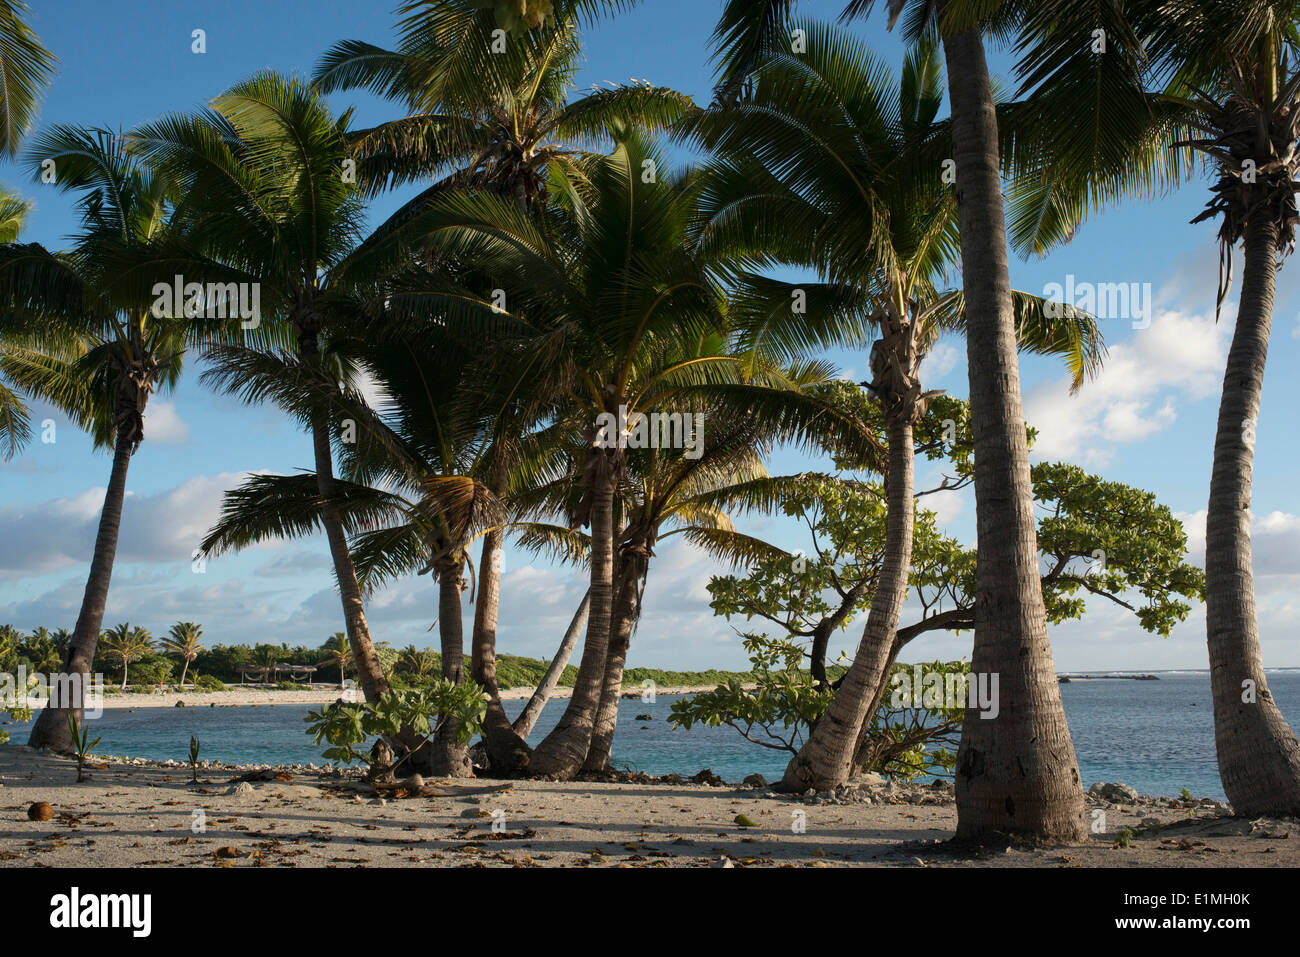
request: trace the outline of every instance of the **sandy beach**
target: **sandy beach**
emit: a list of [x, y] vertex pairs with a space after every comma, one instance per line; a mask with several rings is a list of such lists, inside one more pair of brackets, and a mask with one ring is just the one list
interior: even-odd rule
[[[263, 773], [261, 780], [241, 781], [247, 770], [220, 766], [201, 768], [195, 786], [188, 767], [140, 762], [97, 763], [79, 785], [73, 760], [16, 746], [0, 747], [0, 867], [60, 866], [325, 867], [386, 866], [780, 867], [784, 866], [1009, 867], [1294, 867], [1300, 864], [1300, 821], [1237, 820], [1218, 802], [1121, 797], [1117, 802], [1089, 796], [1089, 816], [1105, 825], [1088, 844], [1032, 849], [1006, 845], [958, 853], [945, 845], [957, 822], [950, 786], [903, 786], [868, 781], [846, 790], [811, 796], [779, 796], [764, 787], [634, 780], [623, 783], [470, 780], [432, 783], [437, 796], [378, 799], [357, 772], [338, 773], [296, 767]], [[30, 820], [28, 810], [37, 802], [49, 803], [49, 820]]]
[[[326, 685], [314, 685], [298, 690], [286, 690], [237, 685], [220, 692], [172, 691], [145, 694], [135, 693], [106, 693], [101, 697], [104, 709], [130, 709], [152, 707], [174, 707], [183, 702], [184, 706], [217, 707], [283, 704], [315, 705], [332, 703], [343, 695], [344, 691], [336, 686]], [[659, 687], [654, 693], [667, 696], [693, 694], [714, 690], [715, 685], [701, 686]], [[501, 689], [500, 696], [503, 700], [525, 700], [531, 697], [535, 689], [531, 687]], [[570, 698], [572, 691], [570, 687], [557, 687], [552, 694], [553, 698]], [[623, 698], [641, 697], [640, 689], [624, 691]], [[38, 710], [43, 706], [43, 700], [29, 699], [29, 705]]]

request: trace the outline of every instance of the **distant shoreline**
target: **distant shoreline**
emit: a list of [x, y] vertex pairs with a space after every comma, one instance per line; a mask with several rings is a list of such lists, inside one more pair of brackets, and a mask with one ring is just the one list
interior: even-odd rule
[[[224, 691], [213, 692], [177, 691], [144, 694], [134, 693], [104, 694], [102, 700], [104, 710], [175, 707], [182, 701], [186, 707], [239, 707], [286, 704], [319, 705], [333, 703], [343, 695], [343, 690], [336, 687], [311, 687], [298, 690], [264, 689], [237, 686]], [[673, 686], [657, 687], [654, 694], [668, 696], [695, 694], [713, 691], [716, 685], [700, 686]], [[535, 691], [532, 687], [501, 689], [500, 696], [502, 700], [528, 700]], [[566, 699], [572, 696], [572, 687], [557, 687], [550, 697], [557, 699]], [[623, 692], [623, 698], [641, 698], [641, 689], [628, 689]], [[40, 710], [44, 702], [30, 701], [30, 706], [35, 710]], [[756, 685], [746, 685], [746, 690], [752, 690]]]

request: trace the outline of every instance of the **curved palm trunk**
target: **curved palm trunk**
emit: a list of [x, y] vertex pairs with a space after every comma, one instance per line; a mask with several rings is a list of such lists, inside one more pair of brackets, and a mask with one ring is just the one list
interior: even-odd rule
[[83, 717], [85, 685], [88, 679], [104, 617], [119, 533], [129, 465], [133, 452], [133, 442], [126, 430], [119, 429], [115, 444], [112, 468], [99, 523], [89, 574], [77, 623], [61, 669], [61, 674], [79, 676], [72, 708], [44, 707], [34, 725], [28, 741], [28, 746], [70, 753], [74, 750], [68, 718], [73, 715], [79, 727]]
[[967, 327], [968, 365], [974, 444], [978, 542], [975, 630], [972, 671], [1000, 675], [1000, 717], [984, 721], [972, 712], [964, 724], [956, 774], [957, 836], [970, 839], [994, 832], [1015, 832], [1049, 840], [1083, 840], [1086, 836], [1083, 796], [1075, 754], [1061, 703], [1047, 631], [1038, 564], [1036, 535], [1011, 299], [996, 117], [982, 38], [974, 29], [943, 37], [949, 83]]
[[324, 414], [314, 413], [311, 422], [318, 490], [325, 503], [321, 516], [335, 570], [344, 614], [345, 626], [359, 681], [367, 701], [375, 701], [391, 691], [391, 687], [382, 669], [372, 641], [365, 615], [363, 598], [341, 520], [336, 508], [330, 505], [336, 490], [328, 428]]
[[496, 633], [500, 593], [500, 565], [504, 533], [500, 530], [493, 530], [484, 535], [479, 572], [479, 588], [476, 604], [471, 656], [471, 672], [473, 679], [485, 689], [489, 696], [483, 727], [484, 744], [493, 772], [506, 774], [518, 773], [527, 767], [531, 750], [521, 737], [514, 731], [501, 703], [495, 668]]
[[914, 455], [911, 411], [891, 415], [888, 430], [889, 461], [886, 487], [887, 516], [884, 558], [864, 631], [853, 661], [827, 711], [795, 757], [789, 762], [779, 787], [785, 791], [827, 790], [844, 784], [853, 773], [860, 730], [866, 723], [893, 657], [897, 628], [907, 593], [914, 528]]
[[[327, 414], [318, 407], [312, 410], [310, 421], [318, 491], [324, 503], [321, 512], [321, 521], [327, 536], [344, 614], [345, 628], [360, 684], [367, 701], [374, 702], [392, 690], [376, 654], [364, 612], [364, 604], [354, 565], [337, 508], [332, 505], [336, 489]], [[321, 362], [315, 323], [305, 323], [300, 317], [297, 321], [300, 362], [310, 368], [319, 369]]]
[[1254, 439], [1270, 332], [1276, 279], [1277, 224], [1264, 214], [1249, 222], [1246, 234], [1245, 271], [1235, 332], [1228, 357], [1218, 421], [1207, 518], [1206, 563], [1207, 633], [1219, 768], [1226, 796], [1238, 815], [1300, 815], [1300, 744], [1281, 714], [1269, 690], [1264, 672], [1256, 618], [1249, 525], [1252, 482]]
[[183, 690], [185, 681], [190, 661], [187, 657], [183, 663], [182, 675], [180, 677], [180, 685]]
[[573, 694], [559, 722], [534, 751], [529, 767], [530, 775], [570, 780], [580, 771], [588, 752], [603, 688], [604, 669], [608, 650], [612, 613], [613, 583], [613, 503], [615, 478], [607, 460], [593, 477], [591, 520], [590, 608], [583, 653]]
[[[464, 563], [458, 559], [439, 562], [439, 626], [442, 666], [441, 676], [459, 686], [464, 682], [462, 603], [461, 576]], [[468, 753], [468, 745], [457, 740], [458, 724], [449, 718], [441, 721], [433, 738], [429, 756], [429, 769], [433, 774], [450, 777], [462, 777], [473, 776]]]
[[513, 723], [513, 729], [522, 739], [526, 739], [530, 734], [561, 677], [567, 665], [578, 638], [587, 620], [590, 603], [590, 590], [584, 596], [569, 625], [547, 671], [523, 710]]

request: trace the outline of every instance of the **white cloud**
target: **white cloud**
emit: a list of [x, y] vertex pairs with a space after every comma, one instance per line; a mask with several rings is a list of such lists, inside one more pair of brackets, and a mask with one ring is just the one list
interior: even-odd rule
[[923, 384], [939, 381], [954, 369], [963, 357], [963, 351], [950, 342], [940, 341], [923, 360], [920, 371], [920, 377]]
[[190, 431], [187, 424], [176, 411], [175, 402], [151, 402], [144, 415], [146, 441], [152, 444], [174, 444], [188, 442], [190, 438]]
[[1232, 322], [1174, 312], [1161, 312], [1147, 329], [1135, 330], [1131, 339], [1111, 347], [1103, 369], [1096, 379], [1085, 384], [1078, 395], [1070, 395], [1068, 383], [1059, 377], [1032, 387], [1025, 395], [1026, 418], [1040, 432], [1033, 454], [1040, 459], [1076, 459], [1091, 465], [1103, 465], [1113, 457], [1113, 445], [1144, 440], [1168, 427], [1177, 419], [1179, 399], [1199, 400], [1218, 393]]
[[[247, 473], [224, 473], [214, 476], [198, 476], [166, 491], [144, 496], [128, 492], [123, 509], [117, 552], [118, 562], [189, 563], [194, 549], [218, 517], [223, 494], [243, 481]], [[0, 507], [0, 539], [7, 546], [0, 553], [0, 577], [15, 578], [52, 571], [63, 567], [88, 564], [97, 531], [105, 490], [95, 487], [75, 496], [37, 503]]]

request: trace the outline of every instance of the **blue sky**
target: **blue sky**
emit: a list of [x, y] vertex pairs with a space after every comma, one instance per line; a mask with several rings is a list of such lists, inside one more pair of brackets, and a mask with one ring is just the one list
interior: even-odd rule
[[[1152, 490], [1187, 522], [1192, 560], [1200, 563], [1213, 428], [1233, 309], [1216, 325], [1213, 313], [1217, 266], [1213, 224], [1187, 225], [1208, 197], [1202, 180], [1154, 203], [1135, 203], [1095, 218], [1070, 245], [1037, 262], [1012, 261], [1013, 285], [1042, 294], [1050, 282], [1149, 283], [1156, 299], [1150, 328], [1136, 330], [1127, 318], [1102, 322], [1111, 354], [1103, 376], [1071, 398], [1060, 366], [1041, 358], [1021, 361], [1027, 418], [1042, 432], [1034, 458], [1072, 460], [1107, 477]], [[275, 641], [316, 645], [343, 626], [328, 559], [321, 541], [279, 543], [192, 567], [191, 550], [216, 515], [222, 492], [253, 471], [290, 472], [310, 465], [310, 443], [272, 408], [248, 407], [203, 388], [193, 366], [175, 393], [154, 399], [146, 418], [146, 441], [132, 461], [123, 533], [105, 625], [128, 620], [160, 633], [179, 618], [202, 622], [209, 643]], [[307, 74], [323, 50], [342, 38], [390, 44], [396, 23], [388, 3], [293, 0], [227, 2], [30, 0], [39, 36], [60, 57], [60, 72], [44, 103], [40, 121], [129, 129], [168, 112], [194, 109], [240, 78], [264, 68]], [[21, 628], [72, 626], [77, 612], [110, 460], [56, 412], [37, 406], [35, 419], [55, 421], [55, 442], [34, 444], [0, 471], [0, 618]], [[1293, 491], [1300, 482], [1294, 434], [1300, 331], [1294, 264], [1281, 273], [1270, 361], [1258, 434], [1254, 502], [1257, 580], [1266, 664], [1300, 666], [1293, 625], [1300, 615], [1300, 510]], [[651, 0], [587, 33], [580, 86], [645, 78], [707, 100], [712, 84], [707, 51], [720, 0]], [[730, 626], [707, 608], [710, 561], [674, 539], [662, 546], [651, 569], [644, 619], [632, 644], [631, 664], [680, 668], [744, 666], [744, 656]], [[1059, 669], [1204, 668], [1204, 615], [1199, 610], [1166, 641], [1143, 633], [1128, 613], [1101, 603], [1084, 620], [1052, 631]], [[508, 553], [499, 641], [503, 651], [549, 657], [585, 587], [579, 573]], [[375, 636], [397, 645], [431, 643], [437, 596], [428, 579], [407, 579], [374, 597], [369, 611]], [[35, 201], [24, 239], [58, 248], [77, 224], [70, 200], [5, 163], [0, 179]], [[966, 395], [964, 343], [942, 342], [925, 366], [927, 386]], [[967, 493], [929, 499], [954, 535], [973, 542], [973, 500]], [[357, 126], [396, 116], [398, 109], [363, 93], [333, 96], [335, 107], [357, 106]], [[901, 46], [878, 18], [852, 26], [892, 65], [901, 61]], [[928, 658], [969, 655], [970, 635], [928, 638], [915, 652]], [[781, 521], [757, 519], [742, 526], [793, 548], [802, 544]], [[834, 355], [850, 376], [864, 378], [865, 351]], [[770, 465], [774, 472], [800, 471], [810, 464], [785, 451]], [[804, 13], [834, 18], [842, 3], [804, 3]], [[373, 204], [371, 218], [380, 219], [402, 199], [393, 195]], [[195, 29], [205, 30], [207, 53], [190, 52]], [[1011, 60], [995, 51], [993, 67], [1006, 74]], [[860, 624], [836, 646], [852, 651]]]

